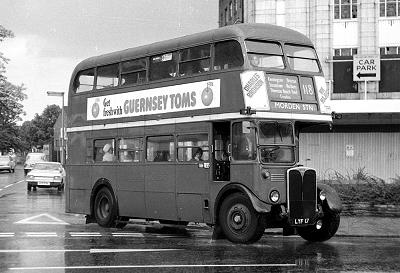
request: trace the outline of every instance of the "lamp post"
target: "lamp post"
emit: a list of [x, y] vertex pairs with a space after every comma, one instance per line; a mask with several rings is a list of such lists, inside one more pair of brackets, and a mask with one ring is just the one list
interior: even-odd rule
[[61, 164], [64, 165], [64, 130], [65, 132], [64, 123], [64, 92], [48, 91], [47, 90], [47, 95], [50, 96], [57, 96], [62, 97], [61, 118]]

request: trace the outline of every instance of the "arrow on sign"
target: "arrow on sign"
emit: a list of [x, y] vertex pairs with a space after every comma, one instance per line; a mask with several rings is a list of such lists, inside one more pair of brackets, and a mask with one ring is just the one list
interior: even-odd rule
[[365, 73], [361, 74], [360, 72], [356, 75], [358, 78], [365, 77], [376, 77], [376, 73]]

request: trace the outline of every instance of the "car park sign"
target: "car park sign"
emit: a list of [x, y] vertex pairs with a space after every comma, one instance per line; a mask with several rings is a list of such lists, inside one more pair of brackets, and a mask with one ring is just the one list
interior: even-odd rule
[[380, 59], [379, 55], [354, 55], [353, 58], [353, 81], [380, 81]]

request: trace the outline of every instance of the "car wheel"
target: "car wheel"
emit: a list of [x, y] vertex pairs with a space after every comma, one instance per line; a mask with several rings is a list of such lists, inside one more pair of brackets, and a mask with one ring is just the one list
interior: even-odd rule
[[263, 235], [265, 228], [265, 223], [263, 215], [255, 211], [250, 200], [242, 193], [236, 193], [227, 197], [222, 204], [219, 213], [219, 222], [223, 232], [229, 241], [236, 243], [252, 243], [258, 241]]
[[37, 187], [35, 186], [33, 186], [33, 191], [37, 191]]
[[31, 185], [28, 184], [27, 186], [27, 190], [30, 191], [31, 191]]
[[57, 188], [58, 191], [63, 191], [64, 189], [64, 184], [60, 184]]

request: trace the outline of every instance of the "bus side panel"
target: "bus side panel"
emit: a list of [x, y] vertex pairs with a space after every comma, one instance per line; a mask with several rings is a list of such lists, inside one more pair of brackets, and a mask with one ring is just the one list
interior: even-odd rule
[[175, 162], [157, 163], [152, 162], [145, 165], [145, 191], [146, 213], [147, 217], [154, 219], [177, 220], [177, 215], [175, 187]]
[[117, 179], [118, 183], [117, 192], [117, 196], [119, 207], [119, 214], [122, 216], [128, 216], [140, 218], [146, 218], [145, 197], [144, 191], [145, 187], [145, 183], [144, 168], [143, 164], [134, 164], [130, 163], [117, 166]]
[[180, 218], [180, 220], [187, 221], [203, 222], [203, 209], [202, 194], [206, 193], [206, 186], [208, 183], [209, 177], [209, 173], [210, 169], [205, 169], [202, 161], [200, 165], [199, 162], [191, 162], [189, 163], [178, 163], [176, 169], [176, 175], [178, 215]]
[[252, 162], [244, 163], [243, 162], [239, 163], [231, 162], [231, 181], [245, 185], [248, 188], [253, 192], [254, 192], [254, 174], [257, 172], [254, 172], [255, 166], [256, 168], [256, 163]]
[[91, 191], [90, 172], [88, 173], [89, 168], [85, 166], [68, 165], [66, 168], [67, 177], [66, 188], [66, 212], [69, 212], [85, 214], [90, 214], [90, 199]]

